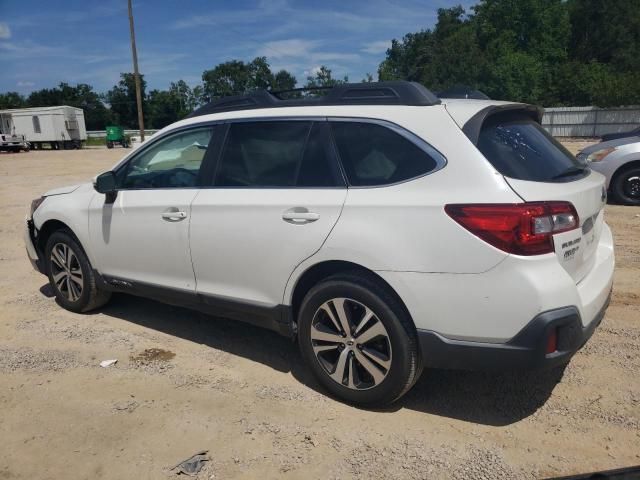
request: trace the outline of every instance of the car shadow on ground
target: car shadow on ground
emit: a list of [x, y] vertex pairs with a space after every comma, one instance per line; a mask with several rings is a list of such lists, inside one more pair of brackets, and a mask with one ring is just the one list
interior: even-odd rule
[[[425, 370], [421, 378], [407, 395], [390, 407], [378, 410], [382, 413], [391, 413], [404, 408], [440, 416], [476, 423], [497, 426], [508, 425], [530, 416], [546, 402], [557, 383], [561, 380], [564, 368], [543, 372], [489, 373], [437, 370]], [[301, 383], [323, 394], [327, 394], [304, 366], [296, 346], [292, 341], [273, 332], [244, 323], [213, 317], [180, 307], [171, 306], [152, 300], [115, 293], [110, 303], [97, 312], [171, 335], [261, 363], [283, 373], [290, 372]]]

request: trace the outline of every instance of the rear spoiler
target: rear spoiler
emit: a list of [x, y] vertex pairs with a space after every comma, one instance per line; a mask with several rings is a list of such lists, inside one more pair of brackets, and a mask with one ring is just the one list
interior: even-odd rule
[[541, 124], [544, 108], [526, 104], [508, 104], [506, 105], [492, 105], [481, 110], [468, 120], [461, 129], [469, 139], [476, 145], [483, 125], [490, 117], [494, 117], [498, 115], [507, 115], [511, 116], [512, 114], [531, 117], [529, 118]]

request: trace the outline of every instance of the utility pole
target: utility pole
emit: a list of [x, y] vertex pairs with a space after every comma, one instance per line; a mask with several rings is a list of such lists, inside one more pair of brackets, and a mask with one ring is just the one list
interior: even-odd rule
[[141, 84], [138, 66], [137, 52], [135, 38], [134, 23], [132, 9], [132, 4], [131, 0], [128, 0], [128, 9], [130, 29], [131, 45], [132, 50], [136, 95], [137, 111], [141, 142], [145, 140], [144, 123], [141, 90]]

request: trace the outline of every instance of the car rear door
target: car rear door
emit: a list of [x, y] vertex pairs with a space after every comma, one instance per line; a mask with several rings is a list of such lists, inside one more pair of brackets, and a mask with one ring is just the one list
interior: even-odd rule
[[578, 160], [531, 118], [511, 112], [505, 115], [497, 115], [485, 121], [478, 138], [477, 146], [484, 155], [504, 177], [514, 191], [525, 201], [567, 201], [574, 205], [579, 217], [580, 228], [554, 235], [555, 251], [559, 262], [577, 283], [589, 273], [596, 260], [595, 254], [603, 226], [604, 206], [606, 202], [605, 178], [598, 173], [589, 170], [586, 165]]
[[193, 262], [198, 292], [206, 303], [215, 305], [224, 299], [242, 304], [272, 307], [281, 304], [286, 283], [295, 267], [319, 249], [338, 220], [347, 192], [331, 143], [326, 121], [272, 120], [229, 123], [225, 144], [220, 155], [212, 188], [202, 189], [192, 203], [190, 236]]

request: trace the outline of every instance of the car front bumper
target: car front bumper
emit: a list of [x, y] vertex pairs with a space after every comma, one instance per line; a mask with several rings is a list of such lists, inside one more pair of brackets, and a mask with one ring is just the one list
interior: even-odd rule
[[25, 225], [23, 232], [23, 238], [25, 243], [27, 255], [34, 269], [38, 272], [44, 274], [43, 264], [38, 251], [35, 240], [36, 236], [36, 231], [32, 219], [26, 218]]
[[[424, 366], [434, 368], [500, 371], [548, 368], [567, 363], [576, 352], [587, 342], [601, 322], [609, 304], [611, 292], [601, 309], [591, 321], [584, 328], [578, 309], [574, 307], [565, 307], [543, 312], [530, 321], [518, 334], [506, 343], [486, 343], [449, 339], [429, 330], [417, 330]], [[552, 353], [547, 353], [547, 346], [549, 338], [554, 332], [557, 336], [557, 349]]]

